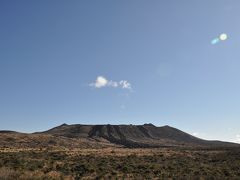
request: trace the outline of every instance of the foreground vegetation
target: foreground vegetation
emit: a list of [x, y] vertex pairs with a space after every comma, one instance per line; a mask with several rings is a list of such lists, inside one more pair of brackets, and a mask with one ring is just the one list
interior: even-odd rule
[[240, 149], [207, 149], [209, 150], [163, 148], [155, 149], [136, 149], [116, 148], [94, 149], [10, 149], [5, 148], [0, 150], [0, 179], [72, 179], [240, 179]]

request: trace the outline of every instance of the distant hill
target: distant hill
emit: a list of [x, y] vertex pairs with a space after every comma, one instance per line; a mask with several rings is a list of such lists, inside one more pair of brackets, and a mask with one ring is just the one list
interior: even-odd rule
[[89, 138], [97, 140], [101, 139], [105, 139], [111, 143], [121, 145], [127, 147], [148, 147], [183, 146], [221, 146], [225, 147], [232, 146], [238, 146], [238, 144], [218, 141], [209, 141], [198, 138], [184, 132], [175, 128], [168, 126], [157, 127], [152, 124], [136, 125], [112, 125], [108, 124], [104, 125], [85, 125], [77, 124], [71, 125], [63, 124], [61, 125], [39, 134], [47, 134], [52, 135], [57, 137], [78, 138]]
[[44, 147], [61, 147], [84, 148], [97, 148], [117, 146], [120, 147], [136, 148], [157, 147], [240, 147], [240, 145], [233, 143], [217, 141], [209, 141], [200, 139], [175, 128], [168, 126], [157, 127], [152, 124], [136, 125], [112, 125], [108, 124], [104, 125], [85, 125], [77, 124], [71, 125], [63, 124], [43, 132], [38, 132], [29, 134], [25, 133], [21, 133], [12, 131], [0, 131], [0, 147], [25, 147], [29, 148]]

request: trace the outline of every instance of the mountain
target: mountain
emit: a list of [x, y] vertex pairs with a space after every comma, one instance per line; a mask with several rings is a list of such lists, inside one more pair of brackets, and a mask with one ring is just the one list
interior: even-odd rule
[[198, 138], [184, 132], [175, 128], [168, 126], [157, 127], [152, 124], [136, 125], [109, 125], [111, 124], [103, 125], [85, 125], [77, 124], [71, 125], [63, 124], [57, 127], [56, 127], [44, 132], [41, 132], [41, 134], [49, 134], [57, 137], [80, 138], [89, 138], [97, 140], [100, 138], [104, 139], [114, 144], [122, 145], [126, 147], [153, 147], [176, 146], [236, 146], [236, 144], [232, 143], [217, 141], [209, 141]]
[[191, 135], [175, 128], [168, 126], [157, 127], [152, 124], [136, 125], [112, 125], [108, 124], [104, 125], [87, 125], [75, 124], [71, 125], [63, 124], [53, 128], [46, 131], [33, 133], [32, 134], [20, 133], [12, 131], [0, 131], [0, 147], [18, 146], [21, 147], [55, 147], [53, 146], [68, 147], [87, 148], [92, 147], [97, 148], [114, 146], [134, 148], [157, 147], [240, 147], [239, 144], [217, 141], [209, 141], [198, 138]]

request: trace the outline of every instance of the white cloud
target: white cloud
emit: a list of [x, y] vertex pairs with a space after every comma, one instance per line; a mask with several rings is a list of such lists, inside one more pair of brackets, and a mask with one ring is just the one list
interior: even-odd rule
[[96, 83], [91, 83], [90, 86], [93, 86], [97, 88], [101, 88], [107, 86], [108, 82], [108, 80], [102, 76], [98, 76], [95, 82]]
[[109, 81], [108, 84], [108, 86], [113, 87], [118, 87], [118, 83], [113, 81]]
[[200, 134], [197, 132], [193, 132], [192, 135], [194, 136], [198, 136]]
[[240, 134], [237, 134], [236, 137], [235, 143], [236, 141], [236, 143], [240, 143]]
[[198, 138], [206, 139], [210, 140], [213, 139], [215, 138], [213, 138], [207, 134], [203, 132], [194, 132], [190, 134]]
[[131, 86], [131, 84], [127, 81], [125, 80], [121, 80], [119, 83], [122, 88], [125, 89], [132, 89]]
[[131, 89], [131, 84], [127, 81], [126, 80], [122, 80], [118, 82], [110, 80], [109, 80], [106, 78], [102, 76], [98, 76], [95, 81], [94, 83], [90, 83], [89, 86], [97, 88], [110, 87], [116, 88], [118, 87], [123, 89], [127, 89], [131, 90], [132, 88]]

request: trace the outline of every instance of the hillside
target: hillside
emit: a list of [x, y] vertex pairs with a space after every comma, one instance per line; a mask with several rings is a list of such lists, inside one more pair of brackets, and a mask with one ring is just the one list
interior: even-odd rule
[[97, 148], [113, 146], [119, 146], [132, 148], [151, 147], [235, 147], [240, 145], [232, 143], [217, 141], [209, 141], [200, 139], [175, 128], [168, 126], [157, 127], [152, 124], [136, 125], [85, 125], [77, 124], [71, 125], [63, 124], [43, 132], [38, 132], [30, 134], [14, 132], [15, 131], [0, 131], [0, 137], [1, 147], [10, 147], [14, 146], [21, 147], [59, 147], [67, 147], [88, 148], [92, 147]]

